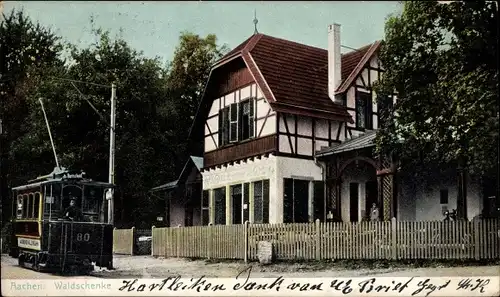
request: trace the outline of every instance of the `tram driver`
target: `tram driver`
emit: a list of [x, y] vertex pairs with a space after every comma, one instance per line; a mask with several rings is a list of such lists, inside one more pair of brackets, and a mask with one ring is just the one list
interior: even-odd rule
[[83, 221], [84, 217], [82, 212], [81, 209], [76, 206], [76, 198], [72, 197], [70, 200], [70, 205], [65, 209], [63, 217], [75, 221]]

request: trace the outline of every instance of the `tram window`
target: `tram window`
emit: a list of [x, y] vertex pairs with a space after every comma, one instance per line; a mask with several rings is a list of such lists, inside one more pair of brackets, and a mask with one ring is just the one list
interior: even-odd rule
[[23, 218], [27, 218], [28, 217], [28, 213], [29, 203], [28, 196], [29, 195], [25, 194], [23, 196], [22, 216]]
[[82, 190], [79, 186], [75, 185], [64, 185], [63, 188], [63, 209], [66, 209], [69, 205], [71, 197], [72, 198], [76, 198], [76, 206], [81, 208], [81, 204]]
[[59, 184], [52, 184], [51, 189], [51, 198], [52, 196], [51, 203], [51, 210], [54, 211], [60, 211], [61, 209], [61, 193], [62, 195], [61, 185]]
[[40, 200], [40, 193], [36, 192], [34, 198], [34, 218], [38, 218], [39, 214]]
[[18, 195], [17, 200], [16, 213], [17, 219], [21, 219], [23, 215], [23, 199], [22, 195]]
[[103, 192], [102, 188], [93, 187], [87, 186], [88, 187], [84, 187], [84, 194], [82, 206], [82, 211], [85, 213], [93, 214], [97, 214], [99, 213], [99, 209], [100, 201], [102, 200], [103, 196]]
[[47, 184], [45, 187], [45, 195], [40, 198], [44, 198], [44, 217], [49, 219], [56, 218], [60, 216], [61, 206], [61, 185], [57, 183]]
[[29, 195], [29, 199], [28, 218], [34, 218], [35, 216], [35, 198], [33, 193], [30, 193]]

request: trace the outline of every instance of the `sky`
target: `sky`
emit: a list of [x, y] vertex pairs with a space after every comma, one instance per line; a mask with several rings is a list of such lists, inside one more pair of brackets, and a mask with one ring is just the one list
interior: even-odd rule
[[[204, 36], [212, 33], [217, 35], [219, 45], [226, 44], [230, 49], [236, 46], [254, 33], [254, 15], [255, 11], [258, 19], [257, 30], [261, 33], [327, 49], [327, 25], [334, 23], [341, 24], [341, 44], [349, 47], [357, 48], [384, 37], [384, 23], [389, 14], [398, 13], [402, 6], [396, 1], [328, 1], [289, 2], [279, 1], [240, 1], [236, 2], [202, 1], [185, 2], [169, 1], [145, 1], [141, 2], [113, 1], [4, 1], [3, 6], [4, 13], [9, 13], [13, 9], [23, 8], [30, 18], [49, 28], [69, 42], [84, 47], [89, 45], [95, 40], [91, 30], [91, 17], [96, 26], [110, 31], [113, 36], [121, 36], [135, 49], [143, 52], [145, 56], [152, 58], [158, 56], [162, 61], [166, 62], [172, 59], [181, 31], [188, 31]], [[343, 52], [350, 50], [343, 47]]]

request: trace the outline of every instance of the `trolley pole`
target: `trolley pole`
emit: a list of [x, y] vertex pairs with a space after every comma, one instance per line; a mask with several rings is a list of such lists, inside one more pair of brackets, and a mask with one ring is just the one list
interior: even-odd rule
[[[111, 103], [111, 110], [110, 133], [110, 144], [109, 167], [109, 183], [114, 185], [114, 180], [115, 174], [114, 170], [115, 152], [115, 129], [116, 117], [115, 119], [116, 113], [116, 86], [113, 82], [112, 86]], [[114, 189], [110, 189], [110, 195], [107, 197], [108, 201], [108, 223], [113, 225], [114, 221]]]

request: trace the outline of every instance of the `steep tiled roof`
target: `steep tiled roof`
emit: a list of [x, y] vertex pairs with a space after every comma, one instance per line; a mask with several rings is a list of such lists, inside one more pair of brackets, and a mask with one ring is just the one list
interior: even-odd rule
[[[275, 110], [289, 112], [300, 109], [302, 114], [309, 114], [313, 116], [328, 117], [339, 117], [345, 120], [353, 121], [345, 108], [333, 103], [328, 94], [328, 54], [327, 50], [302, 44], [295, 42], [262, 34], [255, 34], [236, 47], [216, 63], [215, 67], [225, 63], [235, 57], [241, 55], [252, 73], [267, 99]], [[341, 71], [342, 83], [336, 92], [341, 93], [346, 91], [359, 71], [378, 47], [379, 41], [342, 55], [341, 60]]]
[[[242, 58], [256, 82], [273, 109], [280, 112], [352, 122], [352, 118], [345, 107], [334, 103], [328, 96], [328, 50], [306, 45], [291, 41], [262, 34], [254, 34], [232, 50], [213, 65], [212, 71], [238, 57]], [[345, 54], [341, 55], [341, 73], [342, 83], [336, 91], [337, 95], [346, 92], [365, 65], [380, 46], [380, 40]], [[203, 97], [196, 118], [203, 113], [207, 112], [208, 105]], [[195, 119], [191, 128], [190, 135], [197, 124]]]

